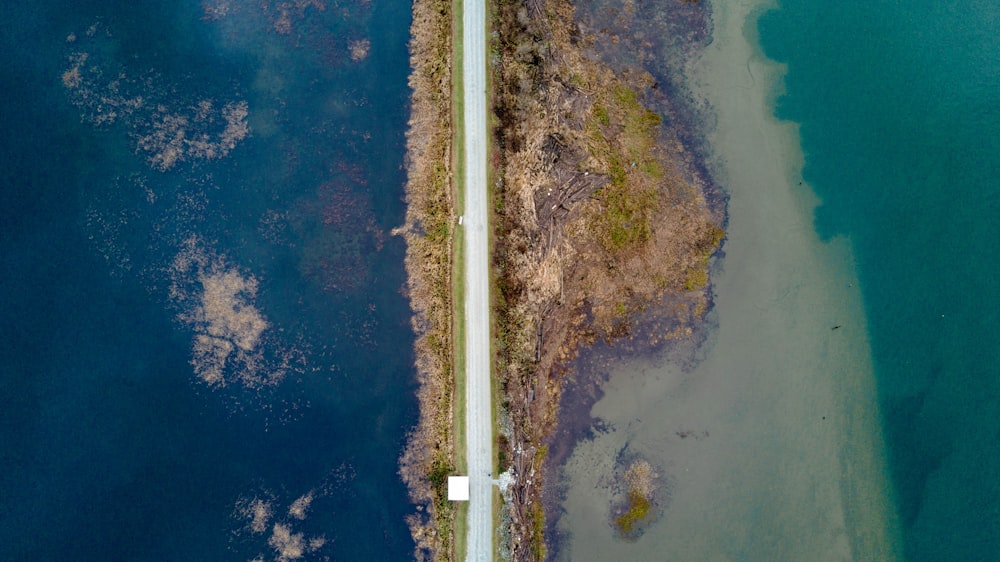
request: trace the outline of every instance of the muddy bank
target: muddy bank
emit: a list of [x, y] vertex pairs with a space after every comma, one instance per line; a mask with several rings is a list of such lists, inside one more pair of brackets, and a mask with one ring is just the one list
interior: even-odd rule
[[[716, 327], [711, 328], [695, 362], [686, 364], [661, 355], [628, 357], [611, 368], [599, 399], [583, 406], [599, 421], [561, 465], [557, 560], [592, 559], [895, 560], [894, 508], [887, 484], [870, 350], [850, 246], [845, 239], [820, 240], [811, 226], [816, 201], [800, 174], [802, 159], [795, 125], [774, 120], [770, 103], [782, 69], [761, 57], [745, 31], [753, 27], [755, 5], [717, 2], [713, 20], [713, 42], [688, 78], [692, 89], [709, 102], [718, 116], [707, 137], [715, 154], [711, 167], [729, 191], [726, 258], [714, 280]], [[617, 473], [631, 457], [648, 461], [666, 490], [645, 535], [631, 543], [615, 528], [622, 492]]]
[[[548, 455], [544, 468], [545, 487], [540, 497], [545, 511], [545, 536], [552, 552], [561, 552], [560, 546], [569, 538], [560, 526], [568, 485], [562, 476], [563, 467], [579, 443], [592, 439], [598, 434], [613, 429], [607, 421], [593, 416], [593, 407], [605, 397], [605, 388], [615, 367], [629, 361], [668, 362], [688, 372], [701, 362], [712, 344], [712, 337], [717, 327], [717, 318], [711, 308], [691, 336], [683, 339], [650, 343], [648, 338], [633, 338], [611, 342], [600, 340], [581, 350], [578, 356], [566, 366], [566, 375], [559, 405], [558, 421], [555, 428], [544, 440]], [[620, 457], [626, 453], [626, 447], [622, 447], [615, 455]]]
[[[707, 207], [713, 218], [725, 225], [727, 194], [709, 172], [710, 154], [705, 132], [714, 125], [714, 116], [699, 97], [692, 94], [686, 80], [693, 64], [711, 42], [712, 12], [708, 2], [639, 3], [629, 0], [599, 0], [578, 5], [576, 21], [582, 33], [591, 39], [586, 53], [620, 73], [648, 72], [655, 81], [644, 100], [648, 106], [664, 116], [665, 123], [683, 151], [678, 154], [678, 161], [694, 176], [705, 180], [700, 184]], [[590, 415], [592, 408], [604, 395], [603, 386], [609, 380], [613, 367], [628, 359], [667, 360], [686, 369], [693, 368], [704, 356], [706, 343], [717, 323], [713, 311], [712, 292], [707, 292], [707, 314], [692, 326], [696, 328], [689, 337], [667, 341], [657, 339], [654, 335], [665, 329], [655, 311], [638, 317], [634, 323], [641, 332], [623, 340], [599, 340], [581, 350], [578, 357], [566, 366], [566, 380], [560, 399], [557, 425], [544, 441], [549, 454], [544, 470], [546, 485], [541, 494], [546, 516], [545, 535], [556, 551], [565, 537], [558, 525], [566, 490], [560, 478], [561, 468], [577, 444], [606, 429], [605, 422]], [[714, 257], [720, 259], [725, 255], [720, 247]]]
[[724, 235], [724, 201], [699, 162], [698, 147], [684, 127], [685, 102], [676, 102], [668, 93], [677, 90], [636, 65], [610, 65], [601, 58], [601, 34], [593, 32], [578, 19], [573, 4], [564, 0], [496, 3], [493, 104], [497, 120], [494, 161], [499, 178], [495, 187], [497, 371], [503, 393], [500, 469], [510, 471], [514, 481], [502, 509], [507, 530], [501, 550], [515, 560], [546, 558], [545, 515], [540, 498], [545, 487], [546, 441], [560, 420], [560, 397], [578, 351], [599, 343], [628, 342], [632, 350], [655, 349], [671, 341], [691, 338], [710, 307], [709, 265]]

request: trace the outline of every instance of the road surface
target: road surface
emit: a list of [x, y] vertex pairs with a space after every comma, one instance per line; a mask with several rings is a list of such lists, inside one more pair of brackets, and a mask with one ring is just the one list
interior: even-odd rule
[[492, 494], [492, 446], [490, 324], [489, 263], [487, 212], [487, 150], [485, 48], [486, 27], [485, 0], [464, 0], [463, 5], [463, 76], [465, 159], [465, 204], [463, 226], [465, 230], [465, 284], [466, 410], [467, 459], [470, 481], [470, 497], [468, 513], [467, 561], [485, 561], [493, 559]]

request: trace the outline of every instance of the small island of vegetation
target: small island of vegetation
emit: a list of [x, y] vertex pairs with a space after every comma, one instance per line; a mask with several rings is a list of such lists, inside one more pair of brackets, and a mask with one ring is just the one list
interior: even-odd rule
[[653, 495], [656, 490], [655, 481], [657, 475], [646, 460], [637, 460], [630, 464], [623, 476], [628, 490], [626, 503], [618, 515], [614, 517], [613, 525], [620, 536], [627, 540], [636, 540], [653, 518]]

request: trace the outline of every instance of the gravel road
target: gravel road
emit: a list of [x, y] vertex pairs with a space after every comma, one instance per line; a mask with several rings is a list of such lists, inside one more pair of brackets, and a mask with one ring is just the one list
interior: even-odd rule
[[489, 261], [487, 213], [487, 150], [485, 48], [486, 26], [484, 0], [463, 1], [463, 63], [465, 159], [465, 204], [463, 226], [465, 230], [465, 312], [467, 461], [470, 479], [470, 498], [468, 516], [468, 561], [493, 560], [492, 494], [491, 472], [492, 468], [491, 387]]

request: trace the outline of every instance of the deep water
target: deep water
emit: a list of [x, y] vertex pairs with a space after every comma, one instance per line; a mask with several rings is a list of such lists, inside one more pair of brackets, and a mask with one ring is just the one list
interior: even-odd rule
[[804, 178], [823, 200], [816, 212], [815, 227], [823, 237], [848, 234], [856, 252], [874, 358], [890, 469], [907, 560], [988, 560], [1000, 552], [1000, 286], [1000, 110], [1000, 4], [992, 1], [932, 2], [783, 0], [759, 20], [760, 41], [767, 55], [788, 65], [784, 92], [775, 102], [778, 117], [801, 123], [801, 140], [805, 156]]
[[396, 560], [409, 558], [413, 545], [403, 518], [412, 508], [395, 470], [405, 434], [416, 420], [410, 314], [403, 293], [403, 241], [387, 233], [402, 221], [404, 131], [408, 114], [408, 2], [316, 1], [300, 9], [292, 2], [45, 0], [0, 3], [3, 107], [0, 131], [0, 556], [4, 560], [216, 560], [281, 559]]

